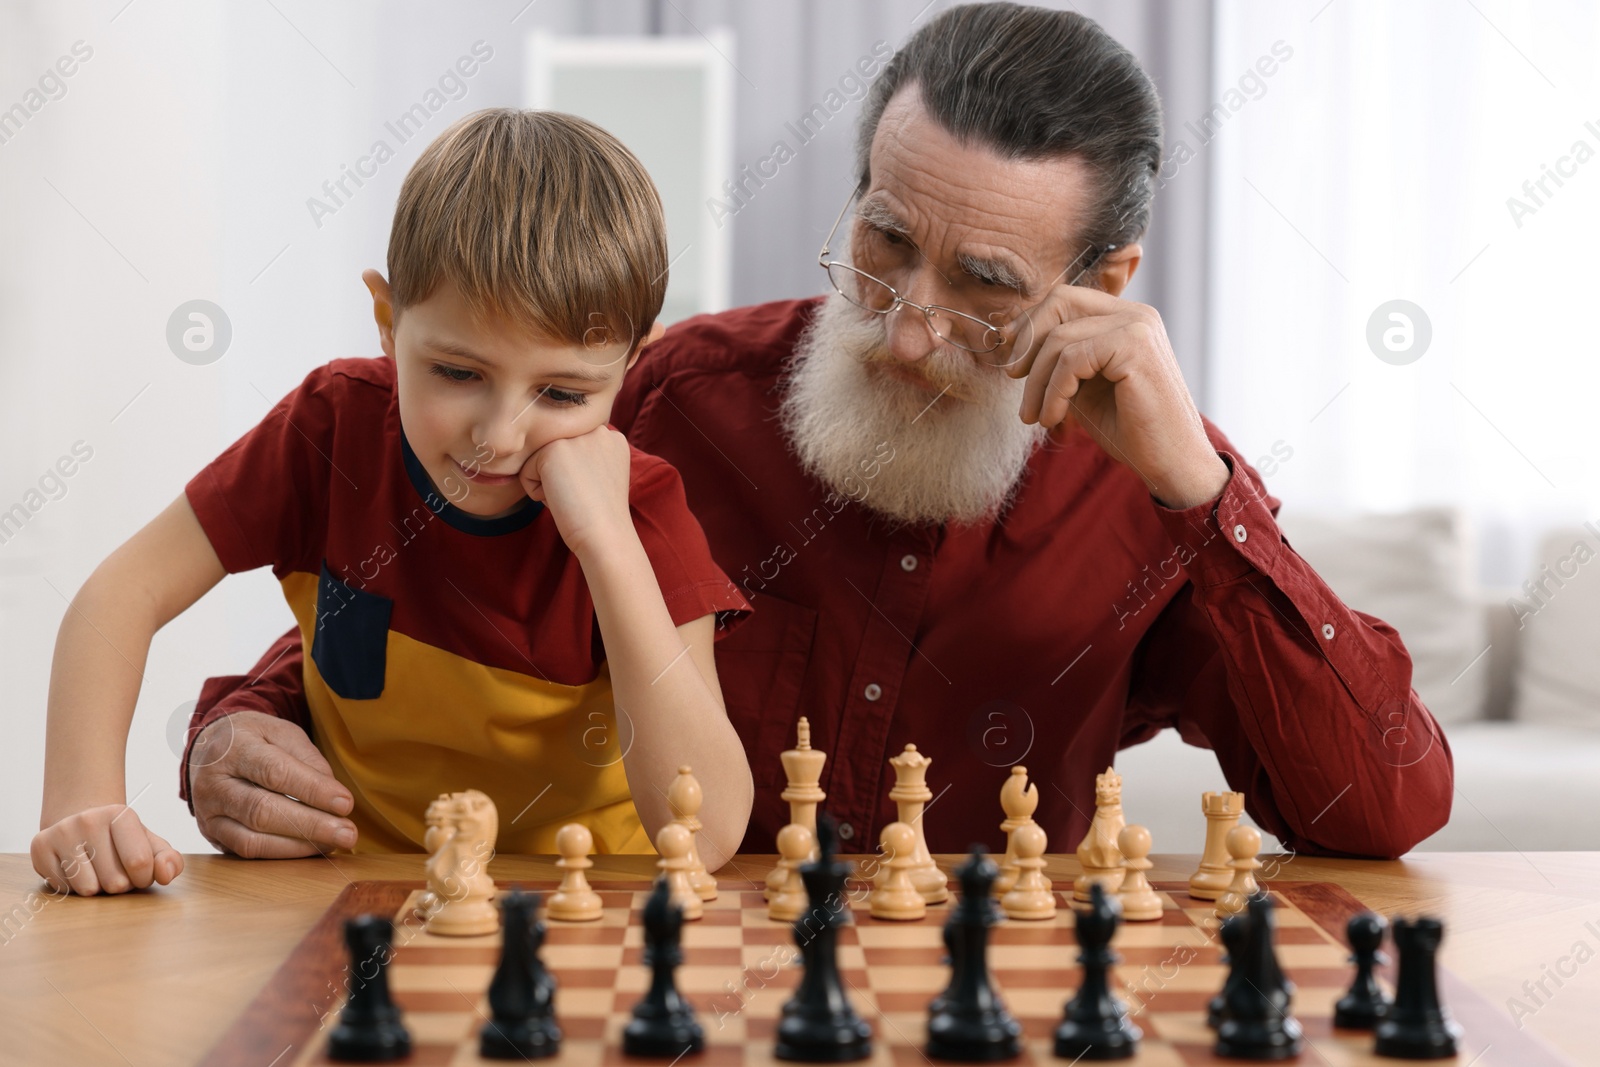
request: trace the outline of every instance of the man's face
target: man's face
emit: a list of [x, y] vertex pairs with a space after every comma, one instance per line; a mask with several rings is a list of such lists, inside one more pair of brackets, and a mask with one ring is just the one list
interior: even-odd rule
[[[939, 340], [915, 308], [878, 316], [834, 295], [825, 302], [799, 345], [783, 408], [785, 430], [804, 467], [829, 487], [903, 523], [978, 522], [993, 518], [1009, 497], [1046, 431], [1023, 423], [1018, 414], [1025, 382], [1012, 379], [990, 361]], [[854, 216], [846, 259], [892, 285], [907, 301], [948, 306], [1000, 325], [1042, 298], [1077, 252], [1070, 245], [1081, 205], [1088, 203], [1087, 170], [1075, 159], [1007, 161], [985, 147], [964, 146], [927, 116], [915, 85], [897, 94], [884, 111], [871, 148], [871, 181]]]
[[453, 283], [443, 280], [429, 298], [403, 310], [393, 334], [400, 416], [407, 439], [439, 493], [462, 510], [481, 517], [499, 516], [519, 506], [526, 496], [517, 475], [531, 456], [551, 440], [581, 436], [607, 422], [625, 370], [633, 361], [624, 342], [594, 348], [548, 339], [503, 318], [479, 323]]
[[[885, 108], [870, 150], [871, 182], [855, 210], [849, 245], [853, 264], [887, 281], [909, 302], [947, 306], [1000, 326], [1040, 300], [1081, 251], [1071, 243], [1090, 197], [1089, 172], [1079, 159], [1009, 160], [984, 147], [963, 144], [930, 117], [915, 85], [899, 92]], [[918, 374], [929, 369], [919, 366], [940, 345], [920, 312], [904, 307], [885, 318], [887, 359], [875, 366]], [[970, 364], [955, 365], [952, 370], [993, 370], [970, 356]]]

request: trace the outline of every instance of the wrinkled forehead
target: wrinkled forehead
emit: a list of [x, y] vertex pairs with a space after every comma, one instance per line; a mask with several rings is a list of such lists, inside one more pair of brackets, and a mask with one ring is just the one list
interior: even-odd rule
[[1092, 172], [1079, 158], [1008, 159], [986, 145], [962, 141], [938, 123], [924, 106], [915, 85], [899, 92], [885, 107], [870, 149], [870, 181], [859, 209], [877, 222], [893, 218], [927, 256], [955, 265], [962, 254], [1014, 262], [1031, 288], [1049, 283], [1075, 253], [1091, 201]]

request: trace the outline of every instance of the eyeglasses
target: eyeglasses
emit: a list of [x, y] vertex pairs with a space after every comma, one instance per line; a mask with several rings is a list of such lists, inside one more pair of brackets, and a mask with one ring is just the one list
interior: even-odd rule
[[[858, 186], [846, 202], [819, 252], [818, 260], [834, 289], [851, 304], [878, 315], [888, 315], [905, 306], [920, 311], [932, 333], [940, 340], [978, 356], [989, 366], [1006, 367], [1018, 361], [1032, 346], [1032, 319], [1026, 316], [1017, 336], [1008, 338], [1005, 328], [1022, 316], [1023, 309], [1019, 301], [1009, 301], [982, 317], [941, 305], [921, 305], [907, 299], [892, 286], [870, 272], [831, 257], [830, 246], [847, 213], [861, 191]], [[1068, 285], [1075, 285], [1116, 245], [1090, 246], [1063, 269], [1050, 284], [1065, 276], [1085, 255], [1093, 256]], [[897, 237], [906, 247], [921, 253], [907, 238]], [[885, 258], [874, 254], [873, 260]]]

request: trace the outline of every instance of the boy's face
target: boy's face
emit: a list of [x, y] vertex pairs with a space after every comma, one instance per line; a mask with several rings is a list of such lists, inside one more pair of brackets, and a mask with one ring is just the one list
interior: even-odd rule
[[[594, 348], [530, 334], [514, 322], [498, 318], [480, 325], [456, 287], [444, 279], [428, 299], [405, 309], [395, 328], [389, 285], [377, 271], [367, 270], [362, 276], [373, 294], [384, 352], [396, 362], [399, 411], [405, 436], [439, 493], [457, 507], [475, 516], [494, 517], [516, 509], [527, 496], [517, 475], [532, 455], [551, 440], [582, 436], [607, 422], [626, 369], [638, 358], [623, 342]], [[646, 342], [660, 335], [659, 323]]]

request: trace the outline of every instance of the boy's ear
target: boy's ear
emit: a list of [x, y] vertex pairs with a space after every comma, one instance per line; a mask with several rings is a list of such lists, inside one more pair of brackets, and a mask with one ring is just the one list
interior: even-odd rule
[[624, 370], [631, 369], [637, 361], [643, 348], [659, 340], [664, 333], [666, 328], [664, 324], [658, 320], [652, 327], [647, 335], [634, 349]]
[[374, 317], [379, 329], [381, 347], [389, 359], [395, 359], [394, 330], [394, 312], [392, 294], [390, 287], [383, 275], [374, 269], [367, 269], [362, 274], [362, 279], [368, 288], [374, 303]]

